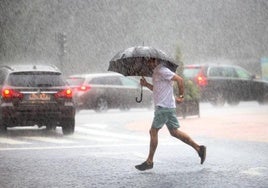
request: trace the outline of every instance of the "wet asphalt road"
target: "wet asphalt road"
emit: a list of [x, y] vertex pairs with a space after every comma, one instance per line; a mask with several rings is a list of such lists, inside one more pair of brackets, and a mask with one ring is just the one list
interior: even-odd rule
[[[201, 144], [205, 144], [208, 148], [207, 159], [203, 165], [199, 164], [200, 160], [193, 149], [179, 141], [169, 136], [166, 128], [161, 131], [159, 137], [159, 145], [155, 156], [154, 167], [151, 171], [139, 172], [133, 166], [144, 161], [147, 156], [148, 148], [148, 130], [153, 111], [138, 109], [127, 112], [109, 111], [104, 114], [97, 114], [91, 111], [82, 111], [76, 116], [77, 125], [75, 134], [71, 136], [62, 136], [61, 131], [58, 127], [56, 132], [47, 132], [42, 129], [9, 129], [7, 135], [0, 137], [0, 187], [4, 188], [17, 187], [35, 188], [40, 187], [106, 187], [198, 187], [268, 187], [268, 142], [263, 135], [267, 135], [267, 106], [259, 106], [254, 103], [244, 103], [237, 107], [213, 108], [207, 104], [201, 104], [201, 118], [191, 117], [184, 120], [180, 119], [182, 129], [191, 135], [194, 140]], [[245, 124], [243, 119], [248, 119]]]

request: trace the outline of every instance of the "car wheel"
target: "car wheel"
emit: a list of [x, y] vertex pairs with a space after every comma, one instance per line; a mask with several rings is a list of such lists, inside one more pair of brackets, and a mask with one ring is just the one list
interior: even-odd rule
[[130, 110], [129, 106], [126, 104], [120, 104], [119, 109], [122, 111], [126, 111]]
[[228, 104], [232, 106], [236, 106], [241, 102], [237, 99], [233, 98], [231, 100], [230, 97], [227, 101]]
[[77, 107], [76, 109], [75, 107], [75, 112], [78, 113], [82, 110], [81, 109]]
[[0, 125], [0, 134], [5, 134], [7, 131], [7, 127], [2, 125]]
[[210, 101], [212, 105], [222, 107], [220, 106], [224, 106], [226, 99], [225, 101], [224, 94], [221, 92], [215, 94], [215, 98], [214, 99]]
[[47, 131], [52, 131], [56, 130], [57, 122], [56, 122], [50, 121], [52, 122], [47, 123], [46, 128]]
[[104, 112], [108, 110], [108, 101], [103, 97], [101, 97], [97, 99], [96, 104], [95, 111], [98, 112]]
[[62, 130], [63, 134], [65, 135], [69, 135], [74, 133], [75, 127], [75, 122], [74, 118], [69, 118], [67, 119], [66, 119], [61, 122]]
[[0, 120], [0, 134], [5, 134], [7, 132], [7, 128], [5, 124], [5, 122], [4, 124], [2, 120]]
[[261, 105], [263, 105], [268, 104], [268, 94], [265, 94], [264, 96], [258, 99], [258, 103]]

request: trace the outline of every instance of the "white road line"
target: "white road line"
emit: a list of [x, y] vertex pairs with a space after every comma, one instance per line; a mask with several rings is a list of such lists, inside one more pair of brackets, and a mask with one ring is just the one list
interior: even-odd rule
[[103, 130], [107, 128], [109, 126], [106, 124], [79, 124], [79, 127], [85, 127], [90, 128], [99, 129]]
[[63, 144], [68, 144], [77, 143], [74, 141], [72, 141], [68, 139], [61, 138], [57, 138], [43, 137], [32, 137], [28, 136], [30, 137], [21, 137], [21, 138], [29, 140], [32, 140], [44, 142], [54, 143]]
[[250, 168], [246, 170], [239, 172], [245, 174], [246, 174], [250, 176], [261, 176], [267, 173], [268, 169], [267, 167], [253, 167], [255, 168]]
[[20, 141], [17, 140], [13, 138], [0, 138], [0, 144], [13, 144], [11, 145], [20, 144], [30, 144], [28, 142]]
[[[20, 147], [14, 148], [16, 147], [8, 148], [0, 148], [0, 151], [5, 151], [22, 150], [52, 150], [57, 149], [55, 150], [62, 149], [73, 149], [90, 148], [103, 148], [120, 147], [138, 146], [148, 146], [148, 143], [144, 144], [103, 144], [85, 145], [81, 145], [63, 146], [52, 146], [34, 147]], [[174, 144], [169, 143], [167, 144], [164, 145], [176, 145], [178, 144]]]
[[[147, 144], [149, 143], [149, 135], [132, 135], [131, 131], [130, 133], [113, 132], [103, 129], [107, 125], [102, 125], [98, 128], [98, 124], [90, 124], [89, 123], [90, 127], [86, 126], [89, 124], [85, 124], [82, 126], [77, 126], [74, 134], [72, 135], [60, 137], [56, 137], [36, 136], [26, 136], [10, 138], [1, 138], [0, 136], [0, 144], [14, 144], [12, 145], [21, 144], [34, 144], [33, 140], [34, 141], [44, 142], [58, 144], [69, 144], [80, 143], [84, 140], [99, 142], [112, 144], [117, 143], [121, 143], [125, 140], [130, 141], [135, 143], [140, 142]], [[170, 143], [171, 139], [171, 138], [167, 137], [169, 138], [163, 137], [162, 139], [160, 135], [161, 141], [161, 143], [168, 144]], [[22, 141], [17, 140], [22, 138]]]
[[144, 141], [148, 141], [148, 137], [137, 136], [123, 133], [117, 133], [105, 131], [92, 129], [88, 129], [83, 127], [77, 127], [75, 131], [76, 132], [80, 134], [83, 133], [89, 134], [90, 135], [101, 136], [105, 138], [106, 137], [113, 137], [123, 139], [137, 140]]
[[99, 136], [86, 135], [74, 134], [75, 135], [68, 136], [68, 138], [73, 139], [78, 139], [95, 141], [102, 142], [118, 142], [119, 140], [120, 139], [110, 138], [103, 138]]

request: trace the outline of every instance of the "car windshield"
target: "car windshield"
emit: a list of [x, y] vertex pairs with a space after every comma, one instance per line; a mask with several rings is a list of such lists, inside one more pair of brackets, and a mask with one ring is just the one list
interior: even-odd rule
[[14, 73], [10, 74], [8, 81], [8, 84], [12, 86], [21, 87], [46, 87], [59, 86], [63, 86], [65, 85], [64, 81], [63, 81], [60, 73], [48, 72], [17, 72], [19, 73]]
[[200, 67], [192, 67], [188, 68], [188, 67], [184, 69], [183, 73], [186, 78], [192, 78], [196, 76], [199, 72], [200, 71]]
[[90, 82], [88, 83], [95, 85], [93, 84], [100, 85], [122, 85], [122, 84], [119, 77], [113, 76], [103, 76], [105, 77], [100, 77], [92, 78]]
[[70, 77], [68, 78], [67, 79], [67, 83], [71, 86], [78, 86], [83, 84], [85, 79], [84, 78], [76, 77]]
[[249, 73], [245, 70], [240, 68], [236, 68], [236, 73], [237, 73], [239, 78], [244, 79], [251, 79], [252, 77], [250, 73]]
[[139, 85], [138, 81], [137, 81], [133, 79], [122, 77], [121, 80], [124, 86], [134, 87], [138, 87]]

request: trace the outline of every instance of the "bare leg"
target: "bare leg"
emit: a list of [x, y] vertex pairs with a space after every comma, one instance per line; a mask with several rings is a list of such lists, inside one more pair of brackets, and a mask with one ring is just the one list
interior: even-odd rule
[[[154, 156], [158, 143], [158, 133], [159, 129], [153, 128], [151, 128], [150, 131], [150, 145], [149, 154], [147, 160], [143, 163], [139, 165], [136, 165], [135, 168], [141, 171], [142, 171], [154, 168], [153, 167], [153, 160]], [[170, 129], [170, 134], [174, 137], [178, 139], [191, 146], [196, 150], [198, 154], [201, 159], [201, 163], [202, 165], [205, 160], [206, 156], [206, 147], [204, 146], [200, 146], [197, 144], [185, 133], [176, 129]]]
[[139, 165], [136, 165], [135, 168], [141, 171], [148, 170], [153, 168], [153, 159], [158, 143], [158, 133], [159, 129], [151, 128], [150, 131], [150, 146], [149, 153], [148, 157], [146, 161]]
[[151, 163], [153, 162], [153, 158], [158, 144], [158, 133], [159, 129], [151, 128], [150, 131], [150, 148], [148, 157], [146, 161], [148, 162], [146, 163]]
[[200, 146], [191, 139], [190, 136], [183, 132], [177, 129], [169, 129], [170, 134], [174, 137], [178, 139], [191, 146], [199, 153], [200, 149]]

